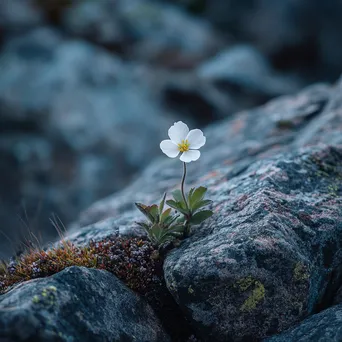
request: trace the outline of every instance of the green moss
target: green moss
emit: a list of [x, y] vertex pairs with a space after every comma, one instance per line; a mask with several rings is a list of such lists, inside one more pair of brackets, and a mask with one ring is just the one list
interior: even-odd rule
[[245, 291], [251, 286], [255, 283], [254, 282], [253, 278], [249, 276], [249, 277], [244, 278], [239, 280], [237, 283], [238, 286], [241, 291]]
[[308, 272], [307, 272], [305, 267], [301, 262], [297, 262], [295, 265], [293, 272], [293, 276], [295, 281], [303, 281], [307, 280], [310, 276]]
[[34, 304], [38, 304], [40, 301], [39, 296], [35, 295], [32, 299], [32, 301]]
[[250, 311], [256, 308], [256, 307], [265, 297], [265, 288], [263, 284], [258, 280], [255, 279], [250, 276], [239, 280], [235, 285], [235, 287], [238, 287], [240, 291], [244, 292], [248, 290], [252, 287], [254, 287], [254, 288], [251, 293], [240, 308], [241, 311]]
[[247, 299], [241, 307], [240, 310], [243, 311], [249, 311], [254, 310], [258, 303], [259, 303], [264, 299], [265, 295], [265, 289], [262, 283], [258, 281], [256, 281], [255, 284], [256, 288], [252, 291], [252, 293]]
[[57, 288], [54, 286], [50, 286], [48, 287], [43, 289], [39, 295], [37, 295], [33, 296], [32, 301], [33, 304], [37, 305], [51, 308], [56, 304], [57, 298]]
[[[57, 273], [70, 266], [81, 266], [91, 268], [104, 269], [112, 273], [125, 282], [128, 287], [142, 294], [144, 294], [159, 284], [157, 281], [160, 277], [162, 266], [162, 260], [156, 256], [156, 247], [150, 242], [145, 239], [135, 238], [128, 238], [110, 237], [100, 241], [91, 241], [88, 246], [79, 247], [69, 242], [65, 241], [59, 246], [51, 249], [47, 251], [43, 250], [31, 250], [19, 257], [16, 261], [14, 265], [3, 265], [0, 269], [0, 294], [9, 290], [13, 285], [30, 279], [46, 277]], [[52, 295], [56, 294], [57, 288], [52, 285], [43, 290], [38, 299], [34, 299], [35, 303], [41, 302], [45, 299], [52, 303]]]
[[334, 197], [338, 197], [338, 193], [339, 187], [336, 185], [329, 185], [328, 188], [329, 194]]

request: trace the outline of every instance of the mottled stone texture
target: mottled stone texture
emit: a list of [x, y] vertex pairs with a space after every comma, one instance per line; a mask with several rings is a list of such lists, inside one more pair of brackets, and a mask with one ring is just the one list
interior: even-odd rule
[[36, 280], [20, 285], [0, 298], [0, 340], [8, 342], [21, 341], [33, 341], [37, 342], [54, 341], [131, 341], [158, 342], [169, 341], [160, 324], [149, 305], [121, 283], [117, 278], [105, 271], [75, 267], [71, 267], [49, 278]]
[[[189, 164], [187, 186], [203, 185], [208, 187], [208, 197], [212, 199], [215, 216], [195, 229], [192, 236], [167, 256], [164, 268], [168, 288], [190, 320], [202, 341], [250, 341], [263, 339], [292, 327], [307, 317], [331, 305], [341, 279], [342, 203], [342, 140], [341, 83], [331, 87], [320, 83], [297, 94], [276, 99], [262, 107], [239, 113], [218, 124], [211, 125], [205, 131], [207, 143], [198, 162]], [[164, 191], [170, 191], [178, 186], [182, 171], [180, 161], [161, 158], [150, 165], [133, 184], [120, 193], [96, 203], [82, 215], [69, 238], [81, 244], [96, 236], [102, 237], [105, 231], [122, 235], [129, 234], [138, 235], [142, 234], [133, 222], [142, 218], [132, 205], [136, 201], [151, 203], [159, 199]]]
[[328, 309], [305, 320], [293, 329], [290, 329], [282, 334], [266, 340], [268, 342], [311, 342], [315, 341], [324, 342], [338, 342], [342, 340], [342, 306], [338, 305]]
[[[294, 151], [302, 146], [322, 143], [338, 145], [342, 143], [342, 116], [339, 110], [330, 111], [326, 109], [340, 100], [341, 84], [333, 87], [323, 84], [318, 84], [303, 90], [297, 94], [289, 96], [284, 96], [271, 101], [264, 106], [238, 113], [218, 123], [212, 124], [203, 130], [207, 138], [207, 144], [201, 149], [202, 155], [198, 162], [189, 164], [187, 180], [188, 187], [193, 185], [204, 184], [211, 187], [218, 183], [230, 180], [242, 173], [257, 160], [263, 160], [267, 157], [289, 151]], [[178, 160], [171, 160], [162, 155], [160, 150], [161, 157], [153, 162], [134, 183], [119, 193], [97, 202], [81, 214], [80, 221], [80, 226], [87, 226], [103, 219], [116, 217], [121, 220], [120, 229], [125, 229], [123, 216], [131, 216], [131, 212], [134, 208], [133, 201], [150, 202], [158, 200], [164, 191], [170, 192], [173, 188], [178, 187], [182, 172], [182, 168]]]
[[190, 239], [168, 256], [164, 268], [168, 288], [181, 306], [191, 317], [201, 336], [208, 340], [225, 341], [231, 336], [234, 341], [258, 339], [285, 329], [312, 313], [323, 297], [329, 286], [330, 275], [339, 265], [342, 259], [341, 241], [342, 237], [342, 148], [323, 147], [319, 148], [308, 148], [298, 153], [282, 154], [270, 160], [257, 162], [241, 175], [227, 182], [219, 183], [212, 187], [210, 197], [215, 199], [214, 210], [216, 214], [211, 221], [198, 228]]

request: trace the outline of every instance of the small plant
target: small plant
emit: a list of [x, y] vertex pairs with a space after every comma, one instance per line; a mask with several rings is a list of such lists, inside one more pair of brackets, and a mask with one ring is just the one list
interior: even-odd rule
[[140, 203], [135, 203], [138, 209], [145, 215], [149, 222], [138, 222], [138, 224], [145, 229], [151, 242], [159, 246], [171, 241], [175, 238], [179, 238], [183, 236], [184, 226], [179, 220], [179, 215], [173, 215], [170, 207], [163, 212], [164, 208], [166, 196], [165, 193], [164, 196], [159, 206], [155, 205], [149, 206], [144, 205]]
[[[161, 150], [170, 158], [176, 158], [181, 152], [180, 159], [183, 163], [183, 175], [180, 188], [172, 192], [173, 199], [167, 200], [166, 204], [170, 207], [164, 211], [166, 193], [159, 206], [155, 204], [150, 206], [145, 205], [140, 203], [136, 203], [137, 208], [146, 216], [149, 222], [140, 222], [139, 225], [145, 229], [152, 243], [161, 246], [168, 242], [187, 237], [191, 234], [191, 226], [199, 224], [213, 215], [212, 211], [204, 208], [213, 202], [204, 198], [207, 188], [203, 187], [191, 188], [189, 192], [185, 195], [184, 186], [187, 172], [186, 163], [198, 160], [200, 156], [199, 148], [205, 145], [206, 139], [201, 130], [195, 129], [190, 131], [187, 125], [179, 120], [170, 128], [168, 132], [170, 139], [162, 141], [160, 145]], [[176, 211], [174, 214], [172, 208]]]
[[204, 199], [204, 196], [208, 188], [202, 187], [197, 188], [191, 188], [187, 196], [183, 195], [182, 190], [176, 190], [172, 192], [173, 200], [169, 200], [166, 202], [170, 207], [183, 214], [184, 237], [188, 237], [191, 232], [191, 225], [196, 225], [201, 223], [214, 214], [211, 210], [201, 210], [205, 207], [211, 204], [213, 201]]

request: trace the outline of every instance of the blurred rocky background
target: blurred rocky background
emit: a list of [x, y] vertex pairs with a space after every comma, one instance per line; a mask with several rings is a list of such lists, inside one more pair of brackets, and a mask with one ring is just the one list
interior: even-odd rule
[[191, 127], [202, 127], [216, 120], [221, 120], [241, 110], [263, 104], [273, 97], [295, 93], [302, 87], [317, 81], [335, 82], [342, 70], [342, 3], [337, 0], [182, 0], [175, 1], [131, 0], [0, 0], [0, 258], [7, 257], [22, 247], [18, 241], [28, 244], [51, 239], [57, 234], [54, 225], [67, 226], [77, 218], [80, 212], [97, 200], [122, 189], [156, 156], [160, 155], [159, 142], [166, 137], [167, 128], [176, 120], [186, 121]]

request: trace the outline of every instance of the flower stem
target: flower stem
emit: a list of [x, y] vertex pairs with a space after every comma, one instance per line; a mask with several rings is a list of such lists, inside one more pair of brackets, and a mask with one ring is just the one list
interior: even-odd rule
[[187, 172], [186, 165], [185, 161], [184, 163], [183, 161], [183, 175], [181, 183], [181, 191], [184, 202], [186, 207], [187, 213], [186, 215], [185, 213], [185, 220], [184, 225], [185, 229], [184, 233], [184, 237], [188, 237], [190, 234], [190, 222], [192, 215], [190, 208], [189, 210], [189, 205], [186, 198], [184, 191], [184, 185]]
[[183, 175], [181, 183], [181, 191], [183, 199], [187, 209], [188, 209], [188, 204], [185, 196], [184, 189], [184, 185], [187, 171], [186, 167], [186, 163], [184, 161], [183, 164]]

